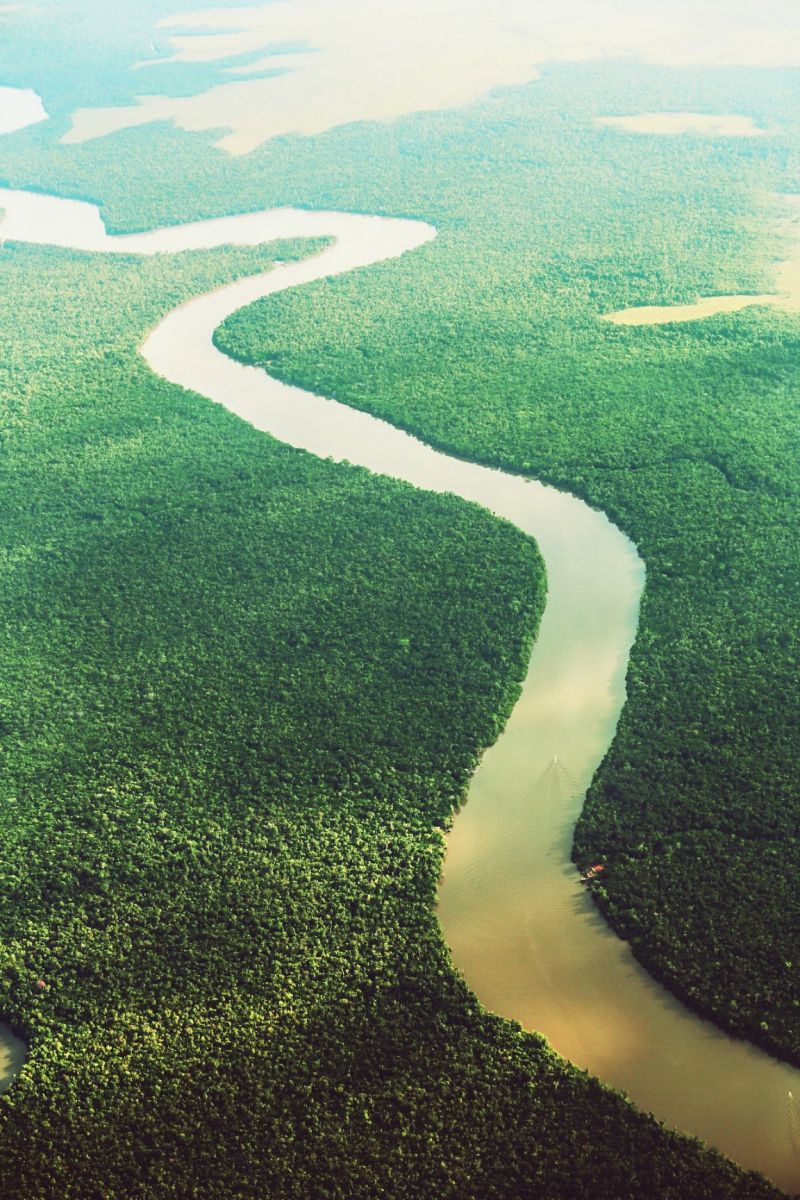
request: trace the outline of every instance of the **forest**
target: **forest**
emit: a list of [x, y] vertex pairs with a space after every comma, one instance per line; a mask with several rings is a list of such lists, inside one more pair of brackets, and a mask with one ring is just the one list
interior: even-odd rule
[[[103, 263], [74, 253], [4, 245], [0, 257], [3, 612], [0, 1014], [31, 1042], [29, 1066], [0, 1103], [0, 1137], [16, 1177], [0, 1176], [0, 1195], [33, 1200], [176, 1197], [577, 1197], [769, 1197], [775, 1189], [650, 1119], [554, 1054], [538, 1036], [483, 1012], [453, 970], [434, 918], [446, 830], [481, 750], [494, 739], [513, 703], [544, 602], [545, 578], [534, 545], [478, 509], [289, 451], [206, 402], [152, 377], [137, 354], [144, 335], [174, 304], [214, 284], [314, 248], [298, 245]], [[201, 138], [160, 126], [64, 148], [46, 123], [0, 142], [0, 178], [10, 184], [96, 198], [117, 231], [286, 203], [421, 216], [440, 227], [437, 241], [412, 257], [267, 301], [230, 320], [217, 339], [226, 352], [389, 419], [456, 453], [557, 483], [604, 509], [638, 544], [649, 571], [620, 733], [592, 788], [576, 837], [575, 861], [607, 863], [596, 898], [648, 967], [699, 1009], [790, 1058], [800, 1055], [792, 942], [797, 902], [796, 635], [786, 615], [797, 589], [797, 318], [761, 309], [681, 328], [621, 329], [599, 322], [599, 313], [638, 303], [677, 303], [715, 292], [769, 291], [772, 262], [787, 253], [767, 191], [798, 191], [796, 112], [780, 72], [673, 72], [616, 65], [555, 70], [533, 87], [498, 93], [467, 110], [274, 143], [243, 160], [227, 159]], [[593, 127], [592, 118], [632, 101], [642, 109], [736, 103], [782, 134], [756, 143], [637, 139]], [[89, 38], [73, 68], [0, 50], [3, 78], [40, 90], [60, 129], [96, 47]]]
[[[4, 365], [4, 679], [0, 1008], [32, 1045], [28, 1067], [0, 1104], [3, 1144], [16, 1172], [0, 1179], [0, 1195], [42, 1197], [430, 1195], [430, 1184], [453, 1196], [574, 1195], [603, 1170], [602, 1195], [772, 1196], [773, 1190], [637, 1113], [620, 1098], [559, 1060], [538, 1037], [483, 1013], [451, 969], [432, 908], [446, 827], [481, 747], [494, 739], [516, 693], [545, 593], [536, 549], [521, 534], [458, 500], [429, 496], [285, 449], [212, 405], [151, 377], [136, 350], [143, 332], [182, 297], [268, 263], [262, 251], [101, 262], [72, 252], [9, 247], [2, 257], [3, 320], [18, 325]], [[40, 301], [45, 277], [64, 299], [56, 312]], [[284, 260], [304, 247], [281, 244], [273, 252]]]
[[[796, 517], [800, 439], [796, 403], [799, 324], [796, 316], [758, 307], [688, 325], [624, 329], [597, 320], [600, 314], [638, 303], [681, 303], [701, 295], [770, 291], [770, 264], [794, 249], [779, 225], [787, 207], [755, 188], [764, 173], [778, 184], [774, 152], [732, 149], [724, 170], [702, 145], [683, 149], [680, 170], [667, 171], [676, 147], [653, 140], [641, 157], [614, 140], [596, 175], [585, 170], [586, 149], [559, 146], [549, 186], [537, 162], [535, 206], [516, 173], [513, 196], [529, 206], [527, 224], [506, 194], [488, 219], [448, 232], [448, 259], [434, 243], [390, 278], [389, 266], [263, 302], [233, 316], [216, 336], [219, 346], [240, 359], [267, 365], [271, 373], [379, 414], [447, 450], [556, 483], [602, 509], [637, 543], [649, 576], [628, 679], [629, 699], [611, 752], [594, 783], [576, 834], [575, 862], [606, 864], [596, 900], [645, 965], [690, 1004], [729, 1028], [800, 1064], [800, 994], [796, 966], [798, 823], [796, 740], [800, 646], [792, 615], [800, 558]], [[428, 283], [411, 276], [427, 257]], [[671, 268], [666, 283], [657, 274], [663, 261]], [[743, 206], [760, 205], [759, 223]], [[540, 126], [541, 153], [551, 146]]]

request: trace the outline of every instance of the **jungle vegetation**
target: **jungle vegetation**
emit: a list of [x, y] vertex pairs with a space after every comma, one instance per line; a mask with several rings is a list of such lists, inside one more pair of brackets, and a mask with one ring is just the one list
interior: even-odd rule
[[[0, 1194], [16, 1197], [430, 1196], [572, 1195], [591, 1186], [600, 1196], [772, 1196], [772, 1188], [655, 1123], [553, 1055], [541, 1039], [484, 1013], [453, 973], [432, 907], [446, 826], [481, 747], [494, 739], [515, 696], [544, 596], [544, 577], [533, 545], [515, 530], [452, 498], [434, 497], [286, 449], [203, 400], [152, 377], [137, 352], [142, 335], [169, 307], [215, 282], [268, 265], [262, 251], [110, 260], [34, 247], [8, 247], [0, 260], [6, 357], [3, 365], [4, 677], [0, 1009], [32, 1044], [27, 1069], [0, 1103], [3, 1150], [14, 1171], [0, 1173]], [[42, 280], [62, 298], [56, 309], [42, 302]], [[282, 260], [302, 248], [284, 244], [273, 251]]]
[[[657, 1124], [552, 1054], [541, 1039], [483, 1012], [452, 971], [432, 910], [446, 827], [480, 751], [497, 733], [515, 695], [544, 598], [542, 569], [531, 543], [478, 510], [286, 450], [207, 402], [152, 378], [136, 353], [144, 334], [173, 304], [221, 279], [265, 266], [267, 254], [245, 251], [114, 262], [33, 247], [3, 247], [0, 260], [4, 629], [0, 910], [0, 1012], [33, 1043], [29, 1066], [0, 1104], [0, 1138], [16, 1174], [0, 1174], [0, 1195], [28, 1198], [498, 1197], [767, 1197], [774, 1189]], [[770, 259], [782, 253], [765, 189], [792, 190], [797, 180], [796, 104], [781, 72], [674, 72], [618, 66], [560, 69], [530, 88], [500, 93], [465, 111], [276, 142], [239, 161], [162, 125], [71, 148], [56, 144], [95, 46], [84, 38], [79, 65], [13, 54], [13, 40], [0, 48], [4, 81], [38, 88], [55, 120], [0, 141], [0, 177], [8, 183], [97, 198], [118, 231], [289, 202], [416, 216], [436, 222], [441, 236], [414, 257], [267, 301], [230, 321], [218, 338], [227, 351], [401, 424], [450, 450], [567, 486], [603, 509], [640, 544], [649, 581], [619, 736], [591, 791], [576, 840], [576, 857], [607, 860], [600, 902], [650, 968], [719, 1021], [796, 1057], [798, 1024], [791, 940], [795, 908], [797, 643], [787, 616], [797, 588], [796, 318], [762, 310], [679, 328], [620, 329], [597, 322], [598, 313], [636, 303], [676, 303], [719, 291], [769, 291]], [[735, 103], [780, 133], [754, 142], [635, 138], [592, 127], [592, 116], [628, 107], [716, 107]]]
[[270, 299], [232, 317], [216, 337], [222, 349], [282, 377], [393, 420], [444, 449], [541, 478], [577, 493], [605, 512], [637, 543], [649, 574], [628, 680], [629, 698], [614, 745], [590, 792], [576, 835], [575, 861], [607, 864], [596, 899], [643, 963], [686, 1000], [731, 1030], [800, 1063], [800, 1000], [796, 931], [800, 927], [797, 744], [800, 649], [794, 612], [800, 582], [798, 368], [800, 317], [762, 307], [686, 325], [623, 329], [598, 320], [600, 314], [639, 303], [681, 303], [707, 294], [770, 291], [770, 263], [794, 249], [776, 234], [787, 208], [778, 196], [764, 196], [763, 175], [778, 185], [771, 151], [709, 149], [701, 143], [649, 138], [639, 157], [629, 136], [559, 139], [562, 116], [534, 137], [527, 122], [510, 128], [535, 143], [508, 183], [490, 189], [495, 207], [471, 223], [477, 196], [463, 196], [465, 228], [452, 228], [391, 277], [388, 267]]

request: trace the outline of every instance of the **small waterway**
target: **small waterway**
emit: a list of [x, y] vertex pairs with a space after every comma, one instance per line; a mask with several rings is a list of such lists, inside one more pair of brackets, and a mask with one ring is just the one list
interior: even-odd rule
[[150, 254], [229, 244], [253, 245], [289, 237], [333, 236], [335, 243], [311, 260], [283, 265], [196, 298], [172, 311], [146, 339], [141, 352], [156, 374], [223, 405], [258, 429], [317, 456], [353, 463], [433, 492], [449, 492], [481, 505], [536, 538], [548, 568], [548, 602], [522, 694], [504, 733], [484, 757], [450, 837], [438, 908], [442, 927], [456, 964], [486, 1007], [545, 1034], [559, 1053], [619, 1088], [670, 1125], [711, 1142], [746, 1167], [759, 1169], [789, 1190], [800, 1186], [800, 1154], [791, 1132], [790, 1089], [800, 1096], [800, 1073], [695, 1017], [650, 979], [596, 912], [570, 863], [571, 835], [587, 784], [611, 742], [624, 699], [624, 679], [645, 573], [634, 546], [604, 516], [569, 494], [442, 454], [377, 418], [272, 379], [262, 370], [235, 363], [213, 346], [213, 332], [225, 318], [256, 299], [411, 251], [435, 237], [435, 229], [420, 222], [287, 208], [110, 238], [94, 205], [0, 188], [4, 238], [105, 253]]
[[0, 1094], [7, 1091], [18, 1075], [23, 1066], [27, 1056], [27, 1047], [25, 1043], [14, 1035], [7, 1026], [0, 1026]]

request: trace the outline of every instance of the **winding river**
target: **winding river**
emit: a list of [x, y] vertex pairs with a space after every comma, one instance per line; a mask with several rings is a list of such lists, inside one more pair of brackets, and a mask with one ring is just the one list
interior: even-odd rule
[[700, 1136], [748, 1168], [758, 1169], [789, 1190], [800, 1188], [800, 1147], [793, 1142], [789, 1091], [800, 1096], [800, 1073], [692, 1015], [647, 976], [593, 908], [570, 862], [572, 830], [587, 784], [610, 744], [624, 700], [624, 679], [645, 573], [635, 548], [605, 517], [574, 497], [534, 482], [449, 457], [372, 416], [274, 380], [261, 370], [235, 363], [213, 347], [212, 333], [228, 315], [262, 297], [404, 254], [435, 238], [435, 229], [420, 222], [283, 208], [110, 238], [94, 205], [0, 188], [1, 238], [102, 253], [147, 255], [226, 245], [258, 245], [278, 238], [330, 236], [336, 241], [310, 260], [285, 264], [199, 297], [173, 310], [146, 339], [141, 352], [156, 374], [223, 405], [261, 431], [318, 456], [355, 464], [434, 492], [450, 492], [490, 510], [536, 538], [548, 568], [548, 602], [521, 696], [503, 734], [483, 758], [449, 839], [438, 908], [442, 927], [457, 966], [486, 1007], [543, 1033], [560, 1053], [620, 1089], [671, 1126]]

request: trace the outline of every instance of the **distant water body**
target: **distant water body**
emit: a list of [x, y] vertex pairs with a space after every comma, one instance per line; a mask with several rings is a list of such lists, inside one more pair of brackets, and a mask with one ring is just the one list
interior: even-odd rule
[[[152, 36], [153, 57], [142, 64], [140, 94], [134, 104], [76, 110], [64, 142], [81, 142], [154, 121], [171, 121], [184, 130], [226, 131], [216, 144], [233, 154], [245, 154], [275, 136], [318, 133], [357, 121], [389, 119], [413, 112], [461, 107], [498, 88], [534, 81], [544, 65], [615, 58], [681, 66], [800, 66], [800, 14], [795, 0], [695, 0], [692, 4], [672, 0], [560, 0], [557, 4], [525, 0], [335, 0], [272, 0], [267, 4], [205, 8], [169, 16], [141, 32]], [[219, 83], [195, 95], [163, 95], [159, 69], [174, 63], [220, 63]]]
[[436, 231], [420, 222], [288, 208], [109, 238], [94, 205], [0, 188], [4, 238], [102, 253], [153, 254], [229, 244], [254, 245], [285, 237], [330, 236], [337, 241], [311, 260], [283, 265], [194, 299], [171, 312], [147, 338], [141, 352], [155, 372], [218, 403], [283, 442], [325, 458], [350, 462], [428, 490], [454, 493], [512, 522], [537, 540], [548, 570], [548, 602], [521, 696], [501, 738], [485, 755], [450, 837], [439, 906], [442, 927], [457, 965], [486, 1007], [545, 1034], [559, 1052], [619, 1088], [671, 1125], [710, 1141], [746, 1167], [758, 1169], [789, 1190], [800, 1186], [800, 1159], [792, 1132], [792, 1092], [800, 1096], [800, 1073], [693, 1016], [650, 978], [596, 912], [569, 862], [572, 832], [587, 784], [610, 744], [622, 705], [627, 658], [635, 631], [644, 571], [634, 547], [605, 517], [572, 496], [512, 475], [448, 457], [375, 417], [271, 379], [262, 370], [235, 363], [213, 346], [213, 332], [228, 315], [262, 297], [402, 254], [431, 241]]
[[32, 89], [22, 89], [0, 86], [0, 135], [9, 134], [48, 119], [48, 115], [39, 96]]

